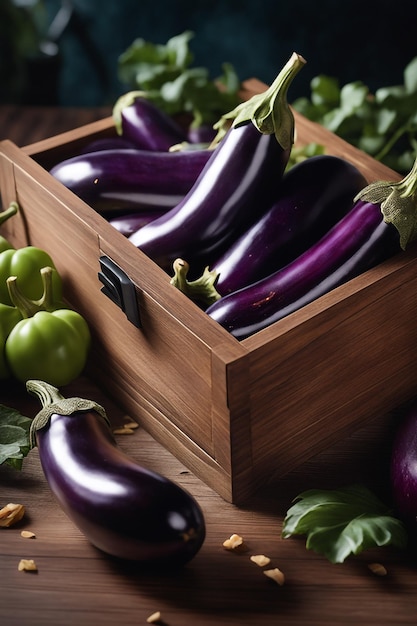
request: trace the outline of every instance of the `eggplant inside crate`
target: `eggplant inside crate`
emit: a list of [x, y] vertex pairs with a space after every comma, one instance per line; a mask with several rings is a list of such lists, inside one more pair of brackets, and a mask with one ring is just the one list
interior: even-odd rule
[[[93, 335], [93, 346], [87, 374], [130, 415], [190, 469], [225, 499], [239, 505], [264, 483], [275, 480], [353, 432], [379, 414], [384, 414], [414, 396], [417, 388], [417, 267], [415, 246], [346, 283], [254, 335], [239, 342], [168, 281], [170, 277], [102, 217], [49, 174], [48, 169], [60, 160], [77, 154], [86, 143], [98, 138], [115, 134], [113, 120], [108, 118], [20, 149], [7, 140], [0, 143], [0, 188], [3, 206], [17, 200], [21, 211], [3, 225], [2, 232], [15, 246], [36, 245], [48, 251], [63, 277], [68, 303], [86, 317]], [[380, 179], [399, 180], [400, 176], [324, 129], [295, 113], [297, 143], [317, 142], [326, 146], [327, 153], [340, 156], [357, 166], [369, 182]], [[245, 83], [248, 96], [264, 87], [256, 79]]]

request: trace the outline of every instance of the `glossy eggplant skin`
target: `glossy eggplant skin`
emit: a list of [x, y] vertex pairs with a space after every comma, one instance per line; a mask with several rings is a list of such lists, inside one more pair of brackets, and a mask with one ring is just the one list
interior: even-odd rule
[[187, 140], [192, 144], [210, 144], [215, 138], [216, 132], [212, 126], [206, 125], [202, 125], [196, 128], [190, 127], [187, 132]]
[[271, 205], [288, 160], [290, 151], [281, 147], [274, 135], [259, 133], [253, 122], [230, 128], [217, 147], [190, 191], [176, 207], [129, 237], [130, 241], [166, 271], [170, 271], [173, 261], [178, 257], [182, 257], [199, 269], [209, 264], [242, 232], [258, 219]]
[[405, 410], [394, 437], [391, 456], [390, 478], [392, 497], [399, 514], [405, 521], [413, 525], [415, 532], [417, 516], [417, 401], [414, 400]]
[[160, 152], [126, 149], [102, 150], [69, 158], [54, 166], [49, 172], [53, 176], [98, 212], [107, 213], [121, 209], [139, 209], [143, 208], [159, 210], [171, 208], [177, 205], [192, 187], [211, 156], [211, 151], [205, 150], [194, 151]]
[[80, 154], [88, 154], [94, 152], [105, 150], [124, 149], [137, 149], [135, 145], [131, 142], [119, 136], [112, 137], [105, 137], [99, 138], [88, 143], [80, 150]]
[[380, 205], [358, 200], [349, 213], [315, 244], [289, 264], [261, 280], [246, 287], [223, 297], [206, 309], [207, 314], [229, 331], [233, 336], [240, 340], [252, 335], [293, 312], [350, 279], [393, 255], [401, 250], [398, 231], [393, 225], [384, 223]]
[[203, 543], [205, 536], [205, 524], [202, 511], [192, 496], [170, 480], [138, 465], [118, 448], [107, 423], [96, 411], [78, 411], [70, 415], [52, 414], [47, 425], [36, 431], [36, 440], [43, 471], [51, 490], [64, 511], [91, 543], [99, 549], [115, 557], [157, 565], [163, 563], [172, 566], [182, 565], [195, 556]]
[[138, 148], [142, 150], [159, 151], [167, 151], [174, 145], [187, 141], [187, 135], [176, 122], [145, 97], [136, 97], [131, 104], [123, 107], [120, 111], [120, 135], [126, 140], [130, 141]]
[[211, 269], [218, 273], [216, 290], [222, 296], [242, 288], [261, 279], [282, 267], [292, 260], [318, 240], [352, 208], [354, 197], [366, 186], [367, 181], [359, 170], [346, 160], [331, 155], [324, 155], [309, 158], [295, 165], [284, 175], [279, 187], [277, 199], [268, 211], [236, 241], [229, 248], [217, 261]]
[[126, 237], [128, 237], [132, 234], [164, 213], [164, 211], [157, 211], [153, 209], [151, 210], [145, 210], [138, 212], [124, 214], [109, 218], [108, 221], [113, 227]]

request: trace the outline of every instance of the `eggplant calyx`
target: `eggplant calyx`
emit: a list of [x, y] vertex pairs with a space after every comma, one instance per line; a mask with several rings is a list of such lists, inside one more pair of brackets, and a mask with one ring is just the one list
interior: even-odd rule
[[287, 95], [289, 87], [295, 77], [306, 62], [302, 56], [294, 52], [268, 89], [260, 94], [256, 94], [247, 101], [241, 103], [231, 111], [223, 115], [212, 128], [219, 130], [212, 144], [217, 144], [230, 128], [252, 122], [259, 131], [264, 134], [274, 134], [278, 142], [284, 150], [290, 149], [294, 140], [294, 118], [287, 100]]
[[189, 265], [184, 259], [176, 259], [173, 264], [174, 276], [171, 278], [170, 283], [185, 294], [189, 298], [197, 303], [201, 303], [205, 306], [208, 306], [221, 298], [215, 287], [215, 283], [218, 277], [218, 272], [214, 270], [210, 270], [207, 266], [202, 274], [198, 279], [188, 282], [187, 277], [189, 270]]
[[400, 237], [400, 246], [404, 251], [408, 244], [417, 238], [417, 157], [412, 168], [408, 174], [401, 180], [397, 182], [379, 181], [372, 183], [366, 187], [355, 197], [355, 201], [361, 200], [380, 205], [381, 210], [385, 222], [393, 224], [398, 230]]
[[41, 401], [42, 408], [33, 419], [30, 430], [30, 445], [32, 450], [36, 445], [36, 440], [35, 433], [47, 425], [50, 419], [53, 414], [62, 415], [72, 415], [81, 412], [94, 411], [105, 420], [108, 425], [110, 425], [110, 421], [104, 408], [99, 404], [94, 401], [77, 397], [65, 398], [56, 387], [44, 381], [30, 379], [26, 383], [26, 388], [28, 392], [35, 396]]
[[112, 115], [116, 130], [118, 135], [122, 135], [122, 113], [124, 109], [130, 106], [134, 103], [136, 99], [141, 98], [146, 98], [147, 95], [145, 91], [134, 90], [126, 93], [120, 96], [115, 103], [112, 111]]
[[2, 224], [9, 218], [17, 213], [19, 209], [19, 206], [17, 202], [13, 201], [12, 201], [9, 206], [8, 208], [1, 212], [0, 213], [0, 224]]

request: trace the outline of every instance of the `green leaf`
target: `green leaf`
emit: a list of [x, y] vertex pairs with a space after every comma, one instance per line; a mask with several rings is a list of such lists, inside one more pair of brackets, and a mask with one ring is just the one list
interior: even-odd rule
[[311, 100], [314, 105], [317, 106], [325, 105], [327, 109], [338, 107], [340, 103], [340, 89], [338, 79], [324, 75], [319, 75], [312, 79], [311, 84]]
[[21, 469], [24, 457], [30, 452], [30, 444], [29, 433], [32, 420], [22, 415], [18, 411], [0, 404], [0, 465], [4, 463], [17, 469]]
[[187, 31], [168, 40], [165, 45], [151, 43], [139, 38], [135, 40], [118, 59], [118, 74], [121, 82], [129, 86], [131, 90], [139, 90], [158, 107], [170, 115], [186, 112], [191, 114], [194, 127], [204, 124], [212, 125], [225, 113], [235, 107], [241, 100], [238, 95], [240, 81], [231, 64], [223, 64], [222, 75], [215, 81], [211, 79], [208, 69], [203, 67], [191, 67], [193, 56], [188, 44], [194, 35], [191, 31]]
[[383, 137], [378, 135], [368, 136], [363, 135], [358, 141], [357, 147], [372, 156], [376, 155], [384, 146], [385, 141]]
[[413, 93], [417, 92], [417, 57], [415, 57], [406, 67], [404, 71], [404, 82], [406, 89], [409, 93]]
[[355, 485], [337, 490], [311, 490], [304, 492], [297, 497], [294, 504], [288, 511], [284, 521], [282, 536], [287, 538], [293, 535], [307, 535], [306, 547], [325, 556], [331, 563], [342, 563], [351, 554], [357, 554], [371, 547], [393, 545], [399, 548], [405, 548], [407, 541], [407, 534], [403, 523], [390, 515], [390, 510], [367, 488]]
[[224, 63], [222, 66], [222, 74], [216, 78], [215, 83], [221, 85], [223, 91], [229, 94], [236, 94], [240, 87], [240, 81], [238, 76], [233, 66], [229, 63]]
[[[350, 143], [364, 150], [386, 165], [401, 173], [408, 172], [412, 164], [410, 157], [410, 148], [415, 151], [415, 141], [417, 137], [417, 128], [413, 122], [417, 108], [417, 56], [404, 69], [404, 85], [383, 86], [376, 90], [374, 95], [370, 94], [368, 87], [360, 81], [348, 83], [340, 89], [337, 79], [321, 75], [314, 77], [310, 84], [311, 90], [310, 98], [300, 98], [293, 103], [294, 108], [311, 120], [321, 124]], [[378, 149], [377, 134], [381, 139], [381, 144]]]
[[340, 93], [340, 105], [343, 110], [352, 112], [360, 108], [366, 103], [369, 93], [369, 88], [360, 81], [349, 83], [343, 86]]
[[376, 112], [375, 117], [375, 123], [376, 129], [379, 135], [384, 135], [391, 131], [395, 124], [396, 123], [397, 115], [395, 111], [388, 109], [384, 108]]

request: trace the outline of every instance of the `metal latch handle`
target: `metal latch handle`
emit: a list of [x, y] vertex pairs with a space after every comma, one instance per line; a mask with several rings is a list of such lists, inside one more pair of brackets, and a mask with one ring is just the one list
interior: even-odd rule
[[101, 271], [98, 272], [98, 277], [103, 286], [100, 291], [112, 300], [112, 301], [124, 311], [128, 320], [137, 327], [141, 329], [140, 315], [136, 295], [135, 286], [125, 272], [107, 256], [101, 256], [99, 260]]

